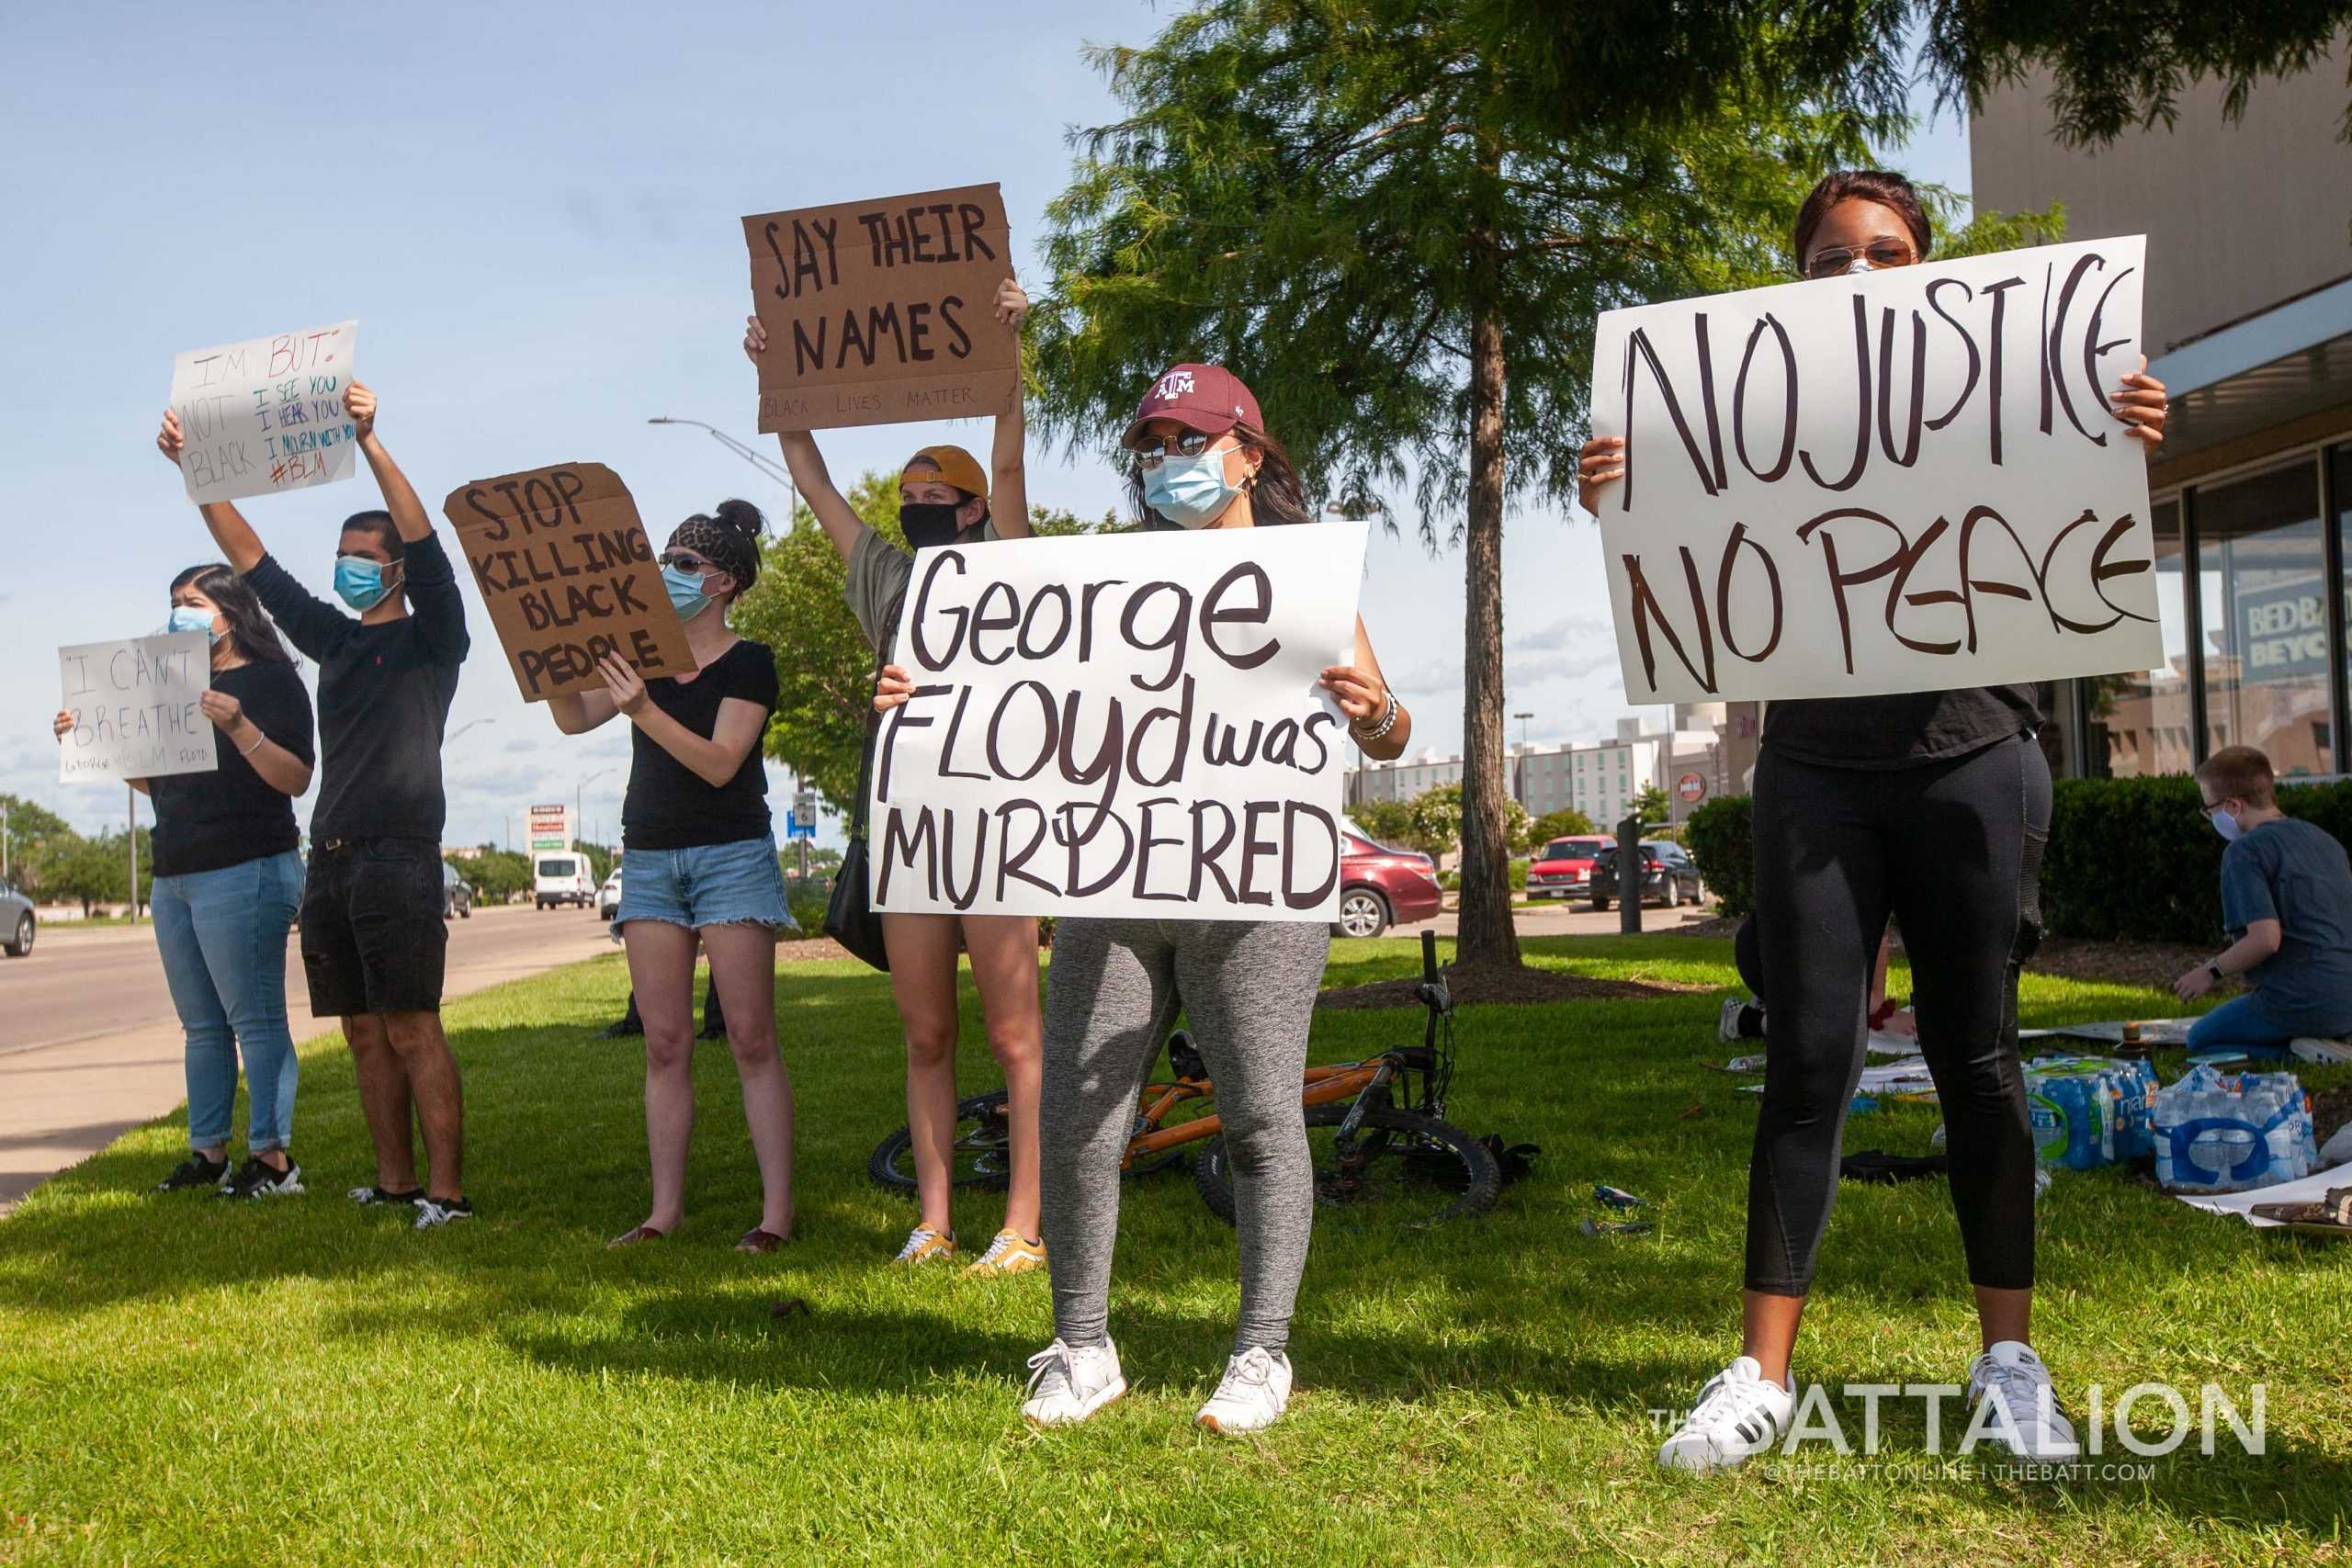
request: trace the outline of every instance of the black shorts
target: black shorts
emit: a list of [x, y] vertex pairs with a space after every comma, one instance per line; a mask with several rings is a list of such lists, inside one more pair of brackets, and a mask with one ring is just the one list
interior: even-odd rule
[[300, 917], [300, 942], [313, 1013], [323, 1017], [438, 1010], [444, 984], [447, 936], [444, 919], [444, 876], [436, 842], [424, 840], [381, 838], [324, 841], [313, 847]]

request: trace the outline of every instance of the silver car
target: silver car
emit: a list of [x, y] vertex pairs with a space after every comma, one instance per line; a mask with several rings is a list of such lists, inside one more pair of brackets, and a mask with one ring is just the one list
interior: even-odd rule
[[14, 957], [25, 957], [32, 951], [37, 931], [37, 922], [31, 898], [9, 883], [0, 881], [0, 950]]

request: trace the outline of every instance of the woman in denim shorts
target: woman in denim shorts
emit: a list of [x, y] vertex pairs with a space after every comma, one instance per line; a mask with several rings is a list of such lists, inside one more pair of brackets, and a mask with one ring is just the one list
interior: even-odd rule
[[793, 928], [772, 832], [760, 741], [779, 694], [774, 659], [767, 646], [738, 637], [726, 625], [726, 608], [755, 581], [762, 514], [747, 502], [729, 501], [680, 525], [659, 558], [666, 588], [683, 621], [696, 672], [646, 682], [619, 656], [607, 653], [600, 667], [607, 689], [552, 700], [558, 728], [575, 735], [624, 715], [632, 724], [633, 761], [624, 807], [623, 896], [616, 916], [644, 1026], [647, 1057], [645, 1099], [652, 1192], [647, 1218], [609, 1245], [626, 1247], [667, 1236], [683, 1223], [687, 1150], [694, 1117], [692, 988], [697, 941], [708, 955], [763, 1185], [761, 1219], [737, 1242], [738, 1251], [771, 1253], [791, 1235], [792, 1093], [775, 1032], [774, 955], [777, 931]]

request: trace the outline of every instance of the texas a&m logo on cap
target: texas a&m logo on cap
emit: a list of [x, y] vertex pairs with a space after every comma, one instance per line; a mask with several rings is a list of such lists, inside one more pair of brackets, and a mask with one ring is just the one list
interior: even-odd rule
[[1195, 389], [1195, 375], [1190, 370], [1177, 370], [1166, 374], [1157, 385], [1153, 396], [1161, 400], [1173, 400], [1180, 397], [1191, 395]]

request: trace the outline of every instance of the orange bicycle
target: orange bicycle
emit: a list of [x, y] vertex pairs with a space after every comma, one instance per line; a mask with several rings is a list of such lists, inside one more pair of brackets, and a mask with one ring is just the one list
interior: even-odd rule
[[[1317, 1202], [1419, 1226], [1487, 1210], [1498, 1199], [1501, 1173], [1490, 1150], [1442, 1119], [1455, 1062], [1451, 992], [1437, 966], [1434, 932], [1423, 932], [1423, 977], [1414, 993], [1428, 1013], [1422, 1043], [1397, 1047], [1362, 1061], [1307, 1067], [1302, 1089]], [[1179, 1030], [1167, 1042], [1171, 1078], [1145, 1084], [1122, 1169], [1131, 1176], [1165, 1170], [1183, 1159], [1189, 1145], [1204, 1144], [1193, 1162], [1196, 1187], [1208, 1208], [1231, 1224], [1236, 1214], [1231, 1168], [1203, 1056], [1189, 1032]], [[1009, 1179], [1009, 1128], [1004, 1090], [963, 1100], [952, 1148], [954, 1183], [967, 1189], [1001, 1189]], [[910, 1135], [903, 1126], [876, 1149], [868, 1170], [878, 1185], [912, 1191], [914, 1184]]]

